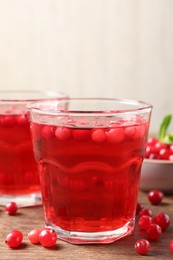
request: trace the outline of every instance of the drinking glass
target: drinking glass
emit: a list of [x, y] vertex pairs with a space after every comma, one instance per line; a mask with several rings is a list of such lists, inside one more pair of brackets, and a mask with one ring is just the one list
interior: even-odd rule
[[77, 244], [84, 243], [109, 243], [132, 233], [135, 225], [135, 215], [141, 167], [143, 161], [152, 108], [150, 104], [140, 101], [122, 99], [86, 98], [69, 98], [66, 106], [63, 104], [66, 100], [56, 101], [46, 101], [33, 103], [28, 107], [31, 125], [34, 150], [39, 169], [41, 187], [45, 220], [46, 226], [54, 229], [60, 238], [66, 241]]
[[36, 100], [57, 98], [68, 97], [63, 93], [40, 91], [28, 91], [16, 90], [14, 91], [0, 91], [0, 205], [5, 205], [11, 201], [17, 202], [18, 206], [31, 206], [41, 204], [41, 196], [38, 169], [34, 156], [32, 142], [26, 106], [30, 102]]

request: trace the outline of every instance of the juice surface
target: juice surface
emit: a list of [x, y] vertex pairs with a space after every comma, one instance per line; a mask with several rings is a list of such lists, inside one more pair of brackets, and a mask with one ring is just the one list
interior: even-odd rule
[[35, 160], [29, 124], [26, 114], [20, 114], [14, 115], [8, 114], [10, 115], [0, 115], [0, 194], [13, 195], [18, 195], [27, 194], [40, 191], [40, 188], [38, 172], [38, 168]]
[[69, 127], [32, 123], [32, 129], [36, 158], [39, 164], [44, 211], [45, 211], [46, 222], [57, 226], [64, 230], [84, 232], [96, 232], [114, 230], [120, 228], [130, 221], [135, 215], [135, 213], [141, 165], [144, 155], [148, 129], [148, 123], [142, 120], [138, 121], [121, 122], [104, 127]]

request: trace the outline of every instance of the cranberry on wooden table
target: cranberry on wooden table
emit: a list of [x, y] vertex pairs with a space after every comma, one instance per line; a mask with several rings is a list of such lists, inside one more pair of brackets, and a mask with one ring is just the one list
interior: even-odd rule
[[9, 247], [14, 248], [15, 248], [21, 245], [23, 239], [23, 235], [21, 231], [17, 230], [14, 230], [10, 232], [6, 237], [5, 242]]
[[7, 214], [11, 215], [15, 215], [17, 213], [18, 207], [16, 203], [14, 202], [11, 202], [7, 203], [5, 207], [5, 212], [6, 210]]
[[141, 255], [145, 255], [149, 253], [147, 252], [149, 252], [151, 248], [150, 249], [150, 244], [148, 240], [144, 239], [139, 239], [141, 240], [137, 240], [134, 247], [135, 247], [136, 252]]
[[146, 230], [150, 225], [151, 223], [152, 225], [152, 217], [151, 216], [143, 215], [139, 218], [138, 223], [140, 228], [144, 230]]
[[160, 213], [154, 217], [153, 222], [157, 224], [161, 227], [162, 230], [165, 230], [169, 227], [170, 223], [170, 218], [167, 214], [162, 212], [163, 213]]
[[162, 231], [159, 225], [155, 224], [153, 224], [149, 225], [149, 226], [146, 230], [146, 232], [149, 238], [153, 240], [156, 240], [161, 236], [162, 232]]
[[151, 210], [147, 208], [142, 209], [139, 213], [139, 217], [143, 216], [144, 215], [152, 217], [153, 214]]
[[39, 244], [40, 242], [39, 236], [41, 231], [38, 229], [32, 229], [28, 234], [28, 238], [31, 243], [35, 244]]
[[51, 247], [55, 245], [57, 240], [57, 236], [56, 232], [52, 229], [48, 228], [46, 228], [42, 230], [39, 235], [39, 240], [41, 245], [45, 247]]
[[148, 198], [150, 202], [154, 205], [156, 205], [160, 204], [163, 198], [164, 194], [159, 190], [153, 190], [148, 193]]

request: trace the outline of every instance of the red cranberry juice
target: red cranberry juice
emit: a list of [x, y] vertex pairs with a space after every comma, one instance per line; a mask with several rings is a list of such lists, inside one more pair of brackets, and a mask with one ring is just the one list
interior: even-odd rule
[[119, 126], [113, 125], [108, 128], [74, 128], [62, 127], [33, 123], [32, 127], [36, 158], [38, 159], [40, 175], [44, 210], [47, 224], [55, 225], [65, 230], [83, 232], [99, 232], [113, 230], [123, 227], [134, 218], [136, 206], [141, 165], [144, 155], [145, 145], [147, 137], [148, 127], [147, 123], [140, 124], [136, 123]]
[[0, 194], [13, 195], [18, 195], [34, 193], [40, 191], [38, 171], [38, 168], [34, 157], [33, 148], [30, 130], [29, 123], [25, 114], [19, 115], [0, 115]]

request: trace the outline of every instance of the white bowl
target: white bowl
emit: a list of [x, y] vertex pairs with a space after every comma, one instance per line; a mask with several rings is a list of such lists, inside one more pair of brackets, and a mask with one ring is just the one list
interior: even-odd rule
[[156, 189], [160, 190], [166, 194], [173, 194], [173, 161], [165, 160], [148, 159], [144, 159], [141, 171], [140, 188], [142, 190], [147, 192], [151, 190]]

